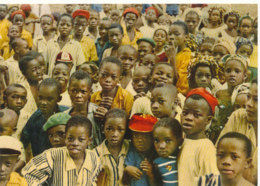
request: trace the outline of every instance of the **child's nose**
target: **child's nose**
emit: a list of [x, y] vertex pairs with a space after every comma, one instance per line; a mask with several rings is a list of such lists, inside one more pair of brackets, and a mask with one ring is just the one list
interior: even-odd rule
[[166, 147], [166, 143], [165, 142], [161, 142], [159, 145], [160, 150], [161, 149], [164, 149]]

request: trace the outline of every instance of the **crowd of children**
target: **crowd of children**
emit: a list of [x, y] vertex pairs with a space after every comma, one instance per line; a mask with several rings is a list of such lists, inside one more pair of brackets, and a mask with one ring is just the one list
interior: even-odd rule
[[[0, 4], [0, 186], [15, 185], [38, 185], [73, 186], [78, 185], [119, 186], [124, 185], [139, 186], [197, 186], [246, 186], [257, 185], [258, 115], [258, 82], [257, 77], [258, 41], [258, 18], [240, 14], [235, 9], [228, 9], [223, 5], [199, 4], [68, 4], [64, 5], [65, 12], [51, 12], [49, 5], [12, 5]], [[42, 9], [46, 10], [44, 14], [38, 12]]]

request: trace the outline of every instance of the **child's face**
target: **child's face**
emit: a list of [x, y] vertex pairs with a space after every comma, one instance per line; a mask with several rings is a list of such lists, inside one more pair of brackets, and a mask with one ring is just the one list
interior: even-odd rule
[[209, 16], [209, 18], [210, 22], [214, 23], [215, 22], [219, 22], [220, 18], [220, 14], [219, 10], [214, 9]]
[[125, 118], [121, 118], [117, 117], [118, 118], [111, 118], [113, 117], [109, 118], [105, 121], [104, 132], [106, 139], [108, 142], [108, 146], [111, 147], [117, 147], [121, 146], [123, 141], [126, 130], [126, 122]]
[[225, 48], [225, 47], [218, 45], [214, 47], [213, 51], [213, 55], [219, 62], [220, 60], [224, 55], [229, 54], [228, 50]]
[[173, 68], [170, 68], [170, 66], [162, 64], [161, 65], [157, 65], [153, 71], [151, 79], [152, 86], [153, 85], [155, 86], [160, 83], [167, 84], [173, 84], [174, 78], [174, 72]]
[[119, 82], [120, 74], [120, 67], [113, 63], [107, 62], [102, 65], [102, 66], [99, 73], [99, 82], [101, 86], [103, 91], [110, 91], [114, 89]]
[[59, 94], [59, 90], [57, 90], [58, 88], [54, 86], [41, 86], [39, 87], [38, 96], [38, 107], [44, 115], [48, 117], [52, 115], [56, 110], [57, 106], [57, 104], [60, 100], [61, 98]]
[[152, 69], [156, 63], [156, 56], [152, 54], [148, 54], [144, 56], [142, 60], [139, 64], [139, 66], [145, 66], [151, 69], [152, 71]]
[[199, 21], [199, 19], [197, 15], [195, 14], [187, 14], [185, 18], [185, 23], [186, 23], [188, 27], [189, 33], [194, 33], [195, 30], [198, 25]]
[[[96, 66], [95, 68], [93, 64], [83, 63], [85, 64], [80, 65], [79, 70], [82, 70], [86, 72], [90, 75], [92, 80], [93, 80], [93, 83], [97, 83], [98, 81], [98, 69]], [[97, 70], [92, 70], [95, 69]]]
[[143, 41], [141, 41], [138, 45], [138, 56], [141, 61], [145, 55], [148, 54], [152, 54], [153, 52], [153, 48], [151, 44], [147, 42]]
[[79, 6], [81, 10], [85, 10], [89, 11], [90, 9], [90, 4], [79, 4]]
[[100, 20], [98, 13], [96, 12], [92, 12], [90, 13], [89, 22], [89, 27], [94, 28], [96, 28], [97, 27], [99, 23], [99, 18]]
[[236, 53], [239, 55], [249, 58], [252, 53], [252, 48], [248, 45], [242, 45], [237, 51]]
[[118, 23], [119, 24], [120, 23], [120, 19], [121, 19], [119, 10], [115, 9], [113, 10], [111, 10], [110, 13], [110, 18], [113, 23]]
[[75, 16], [74, 23], [73, 23], [75, 35], [79, 35], [81, 36], [84, 32], [88, 24], [87, 19], [85, 17], [77, 16], [76, 18]]
[[186, 134], [188, 136], [195, 136], [200, 133], [204, 131], [206, 126], [208, 125], [211, 119], [211, 116], [209, 115], [210, 111], [210, 108], [208, 104], [204, 99], [197, 100], [191, 99], [193, 98], [189, 98], [185, 101], [183, 110], [181, 116], [181, 123], [183, 130]]
[[108, 31], [111, 24], [110, 21], [105, 20], [101, 20], [100, 24], [99, 25], [99, 33], [100, 37], [106, 39], [107, 41], [108, 37]]
[[125, 49], [119, 51], [118, 54], [118, 58], [120, 59], [122, 63], [123, 71], [127, 71], [125, 72], [132, 70], [132, 69], [134, 66], [136, 60], [136, 56], [135, 51], [134, 51], [131, 49], [129, 50], [125, 48]]
[[249, 91], [248, 95], [247, 96], [246, 108], [247, 116], [247, 120], [250, 122], [254, 123], [258, 121], [257, 119], [258, 115], [258, 88], [256, 83], [253, 83], [250, 88]]
[[230, 30], [238, 28], [237, 27], [238, 21], [236, 17], [237, 16], [233, 16], [232, 15], [228, 16], [228, 17], [226, 21], [227, 28]]
[[16, 53], [21, 56], [24, 56], [29, 50], [28, 44], [27, 41], [23, 40], [21, 40], [17, 42], [17, 46], [15, 48], [15, 53]]
[[132, 141], [135, 148], [138, 152], [143, 153], [147, 152], [151, 150], [153, 144], [153, 140], [152, 133], [150, 132], [147, 133], [139, 132], [132, 131]]
[[160, 16], [158, 20], [158, 24], [161, 25], [165, 26], [169, 26], [171, 22], [170, 23], [170, 19], [166, 16]]
[[61, 147], [65, 146], [65, 129], [66, 125], [59, 125], [52, 127], [47, 130], [47, 134], [52, 147], [55, 148]]
[[3, 20], [7, 14], [7, 7], [3, 5], [1, 5], [0, 8], [0, 20]]
[[212, 49], [213, 45], [210, 43], [202, 43], [200, 47], [200, 51], [202, 55], [206, 55], [211, 56], [212, 54]]
[[42, 57], [44, 56], [39, 55], [41, 56], [39, 56], [36, 58], [37, 60], [40, 64], [42, 68], [42, 72], [44, 73], [45, 71], [45, 67], [46, 67], [44, 58]]
[[125, 19], [126, 28], [130, 28], [129, 29], [134, 27], [137, 20], [137, 16], [133, 13], [127, 13], [125, 16], [124, 21]]
[[43, 31], [43, 33], [48, 33], [51, 28], [52, 28], [53, 24], [53, 22], [51, 18], [46, 16], [45, 16], [41, 18], [41, 27]]
[[1, 167], [0, 176], [0, 182], [7, 180], [11, 179], [10, 178], [10, 174], [14, 171], [14, 167], [16, 164], [18, 159], [18, 155], [11, 155], [5, 156], [7, 155], [1, 155], [0, 153], [0, 169]]
[[27, 66], [26, 73], [26, 78], [30, 81], [34, 82], [38, 82], [42, 80], [43, 78], [43, 74], [42, 67], [39, 62], [35, 59], [34, 59], [30, 61], [29, 62]]
[[240, 94], [236, 97], [233, 108], [234, 111], [240, 108], [246, 108], [247, 96], [247, 94]]
[[167, 40], [167, 35], [165, 31], [163, 30], [157, 30], [154, 34], [153, 38], [156, 43], [156, 45], [160, 47], [165, 45], [165, 44]]
[[176, 95], [172, 95], [168, 90], [162, 87], [158, 87], [153, 89], [151, 99], [151, 110], [155, 117], [159, 118], [168, 117], [172, 117], [175, 109]]
[[133, 77], [132, 84], [133, 88], [137, 93], [144, 92], [146, 93], [148, 90], [149, 86], [148, 79], [150, 72], [149, 70], [139, 70], [136, 72], [134, 72]]
[[68, 92], [70, 96], [73, 106], [82, 105], [86, 104], [89, 100], [91, 89], [88, 84], [86, 79], [78, 80], [74, 78], [72, 78], [68, 88]]
[[243, 19], [241, 22], [239, 29], [241, 34], [241, 36], [246, 38], [250, 37], [250, 36], [252, 32], [253, 27], [252, 23], [250, 19]]
[[120, 46], [123, 36], [123, 35], [120, 30], [119, 28], [112, 28], [114, 29], [110, 29], [108, 32], [108, 35], [109, 39], [113, 46]]
[[187, 37], [182, 26], [176, 25], [172, 25], [171, 27], [170, 25], [168, 36], [169, 34], [169, 37], [170, 41], [172, 37], [174, 41], [174, 43], [176, 47], [184, 45], [186, 38]]
[[19, 26], [19, 27], [23, 27], [24, 23], [24, 21], [25, 21], [23, 16], [20, 14], [16, 14], [13, 18], [13, 24]]
[[0, 127], [0, 136], [10, 136], [15, 132], [15, 128], [12, 126], [14, 125], [10, 126], [12, 125], [2, 124], [2, 122], [1, 120]]
[[245, 70], [243, 66], [240, 61], [235, 60], [231, 60], [227, 62], [224, 69], [225, 78], [228, 85], [234, 87], [244, 82], [246, 78], [246, 75]]
[[13, 25], [9, 27], [8, 36], [12, 39], [16, 38], [21, 37], [21, 34], [20, 29], [17, 25]]
[[146, 20], [149, 22], [156, 22], [157, 18], [155, 10], [151, 9], [147, 11], [145, 15]]
[[204, 66], [201, 66], [197, 67], [197, 69], [195, 73], [195, 82], [198, 88], [199, 87], [204, 87], [202, 88], [210, 87], [211, 83], [211, 79], [212, 77], [211, 72], [209, 67]]
[[64, 6], [64, 7], [67, 12], [67, 13], [71, 14], [73, 12], [74, 6], [73, 4], [67, 4], [65, 5]]
[[103, 4], [102, 7], [104, 11], [105, 12], [109, 12], [111, 10], [112, 6], [111, 4]]
[[64, 36], [68, 36], [71, 32], [72, 28], [72, 22], [71, 18], [67, 16], [63, 16], [60, 21], [58, 27], [60, 35]]
[[62, 63], [58, 63], [60, 64], [55, 65], [52, 75], [52, 77], [58, 81], [61, 85], [64, 91], [65, 89], [66, 91], [68, 81], [70, 76], [70, 68], [66, 65]]
[[27, 102], [27, 92], [24, 88], [14, 87], [10, 89], [9, 88], [9, 93], [6, 98], [7, 107], [10, 109], [14, 110], [17, 113], [19, 113], [22, 108], [24, 107]]
[[87, 130], [85, 127], [81, 126], [72, 126], [67, 130], [66, 134], [65, 143], [71, 157], [74, 159], [84, 158], [86, 148], [91, 140]]
[[157, 153], [160, 157], [166, 158], [172, 155], [177, 150], [179, 145], [180, 145], [177, 140], [170, 128], [164, 127], [157, 127], [153, 132], [154, 146]]
[[238, 139], [234, 138], [225, 138], [219, 142], [217, 149], [217, 166], [220, 173], [223, 178], [230, 180], [235, 180], [239, 179], [242, 175], [245, 168], [247, 168], [249, 163], [248, 160], [245, 149], [245, 143], [242, 141]]

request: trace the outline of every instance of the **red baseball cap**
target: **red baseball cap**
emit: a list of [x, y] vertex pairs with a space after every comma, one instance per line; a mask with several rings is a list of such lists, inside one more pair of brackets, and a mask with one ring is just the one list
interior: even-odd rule
[[56, 57], [56, 62], [69, 62], [67, 63], [71, 62], [72, 64], [73, 60], [71, 54], [67, 52], [63, 51], [59, 53], [58, 54]]
[[126, 8], [123, 13], [124, 18], [126, 14], [129, 13], [134, 13], [138, 18], [139, 14], [137, 10], [137, 9], [130, 7], [132, 8]]
[[152, 132], [153, 128], [153, 127], [157, 121], [157, 118], [153, 116], [144, 114], [134, 114], [130, 120], [129, 123], [129, 129], [133, 131], [140, 132]]
[[75, 11], [74, 11], [72, 15], [73, 20], [76, 16], [83, 16], [88, 20], [90, 16], [90, 14], [87, 10], [83, 10], [79, 9]]

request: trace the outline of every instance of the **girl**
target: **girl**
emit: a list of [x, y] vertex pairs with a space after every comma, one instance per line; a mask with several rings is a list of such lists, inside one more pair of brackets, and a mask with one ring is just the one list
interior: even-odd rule
[[248, 39], [251, 39], [253, 28], [254, 21], [253, 20], [249, 15], [247, 15], [242, 17], [241, 17], [238, 23], [238, 32], [240, 36]]
[[188, 29], [190, 34], [196, 35], [198, 31], [198, 26], [200, 22], [200, 16], [198, 11], [194, 9], [189, 9], [191, 8], [185, 10], [186, 15], [185, 13], [185, 20], [184, 18], [186, 25], [187, 23]]
[[47, 150], [35, 157], [26, 165], [22, 171], [22, 173], [26, 179], [29, 185], [39, 185], [43, 184], [54, 185], [78, 185], [91, 185], [95, 182], [98, 175], [101, 169], [101, 165], [100, 161], [95, 152], [86, 149], [91, 140], [91, 132], [92, 124], [86, 117], [82, 116], [72, 116], [68, 121], [65, 130], [65, 141], [66, 147], [54, 148]]
[[230, 186], [230, 185], [235, 186], [241, 186], [239, 185], [248, 186], [253, 186], [253, 184], [248, 181], [243, 177], [243, 171], [249, 167], [252, 160], [251, 155], [252, 148], [251, 141], [244, 135], [240, 133], [234, 132], [229, 132], [222, 136], [219, 141], [217, 147], [217, 165], [220, 175], [216, 175], [212, 174], [200, 177], [198, 184], [200, 186], [211, 186], [215, 185]]
[[237, 36], [237, 30], [239, 18], [239, 14], [237, 12], [233, 11], [230, 12], [225, 15], [224, 16], [224, 23], [226, 24], [227, 28], [221, 31], [221, 36], [227, 40], [229, 40], [234, 41]]
[[168, 59], [166, 55], [164, 47], [168, 39], [167, 34], [167, 29], [161, 26], [162, 27], [157, 28], [154, 32], [153, 39], [156, 43], [155, 49], [155, 53], [158, 58], [159, 58], [159, 62], [168, 62]]
[[244, 83], [240, 85], [235, 88], [232, 94], [231, 99], [231, 104], [233, 105], [233, 109], [234, 111], [240, 108], [246, 108], [247, 95], [249, 91], [250, 84], [248, 83]]
[[205, 37], [203, 38], [198, 50], [199, 50], [199, 52], [203, 55], [207, 55], [212, 56], [213, 52], [213, 47], [215, 43], [215, 39], [211, 37]]

